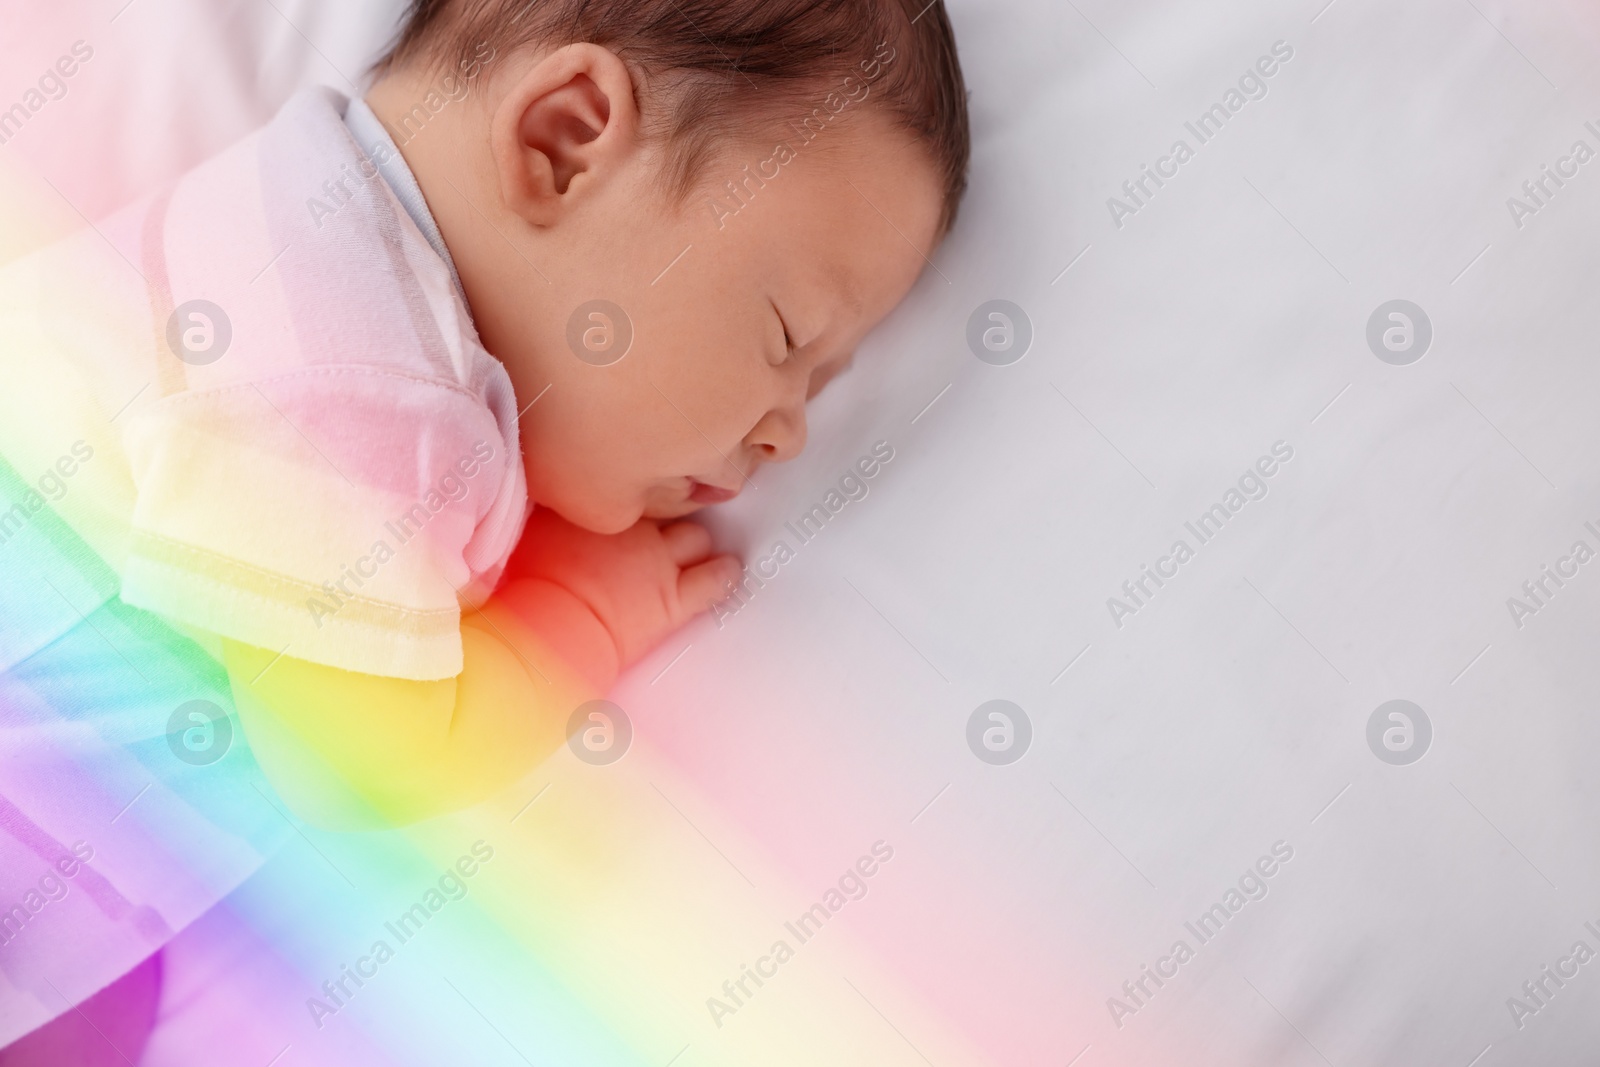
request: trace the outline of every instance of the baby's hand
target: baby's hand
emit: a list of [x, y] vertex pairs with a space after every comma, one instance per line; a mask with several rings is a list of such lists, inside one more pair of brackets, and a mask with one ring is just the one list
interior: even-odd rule
[[545, 507], [535, 511], [507, 568], [507, 579], [542, 579], [562, 587], [588, 606], [615, 641], [623, 667], [632, 664], [671, 633], [725, 597], [727, 584], [740, 578], [743, 567], [733, 555], [711, 555], [711, 535], [697, 523], [682, 521], [662, 525], [646, 519], [619, 535], [599, 535], [577, 527]]

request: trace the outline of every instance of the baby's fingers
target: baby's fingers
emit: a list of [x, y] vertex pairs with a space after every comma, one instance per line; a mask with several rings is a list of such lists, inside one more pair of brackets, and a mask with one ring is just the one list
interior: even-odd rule
[[678, 602], [687, 617], [707, 610], [728, 596], [727, 584], [738, 581], [742, 574], [742, 566], [735, 556], [722, 555], [685, 569], [680, 574], [678, 584]]
[[683, 521], [663, 526], [660, 532], [669, 556], [675, 565], [683, 567], [703, 561], [711, 553], [712, 539], [710, 533], [697, 522]]

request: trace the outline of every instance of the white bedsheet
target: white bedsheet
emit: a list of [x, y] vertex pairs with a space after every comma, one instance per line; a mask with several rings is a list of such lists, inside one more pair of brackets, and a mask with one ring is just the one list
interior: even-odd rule
[[[1594, 301], [1600, 162], [1572, 160], [1575, 141], [1600, 152], [1599, 14], [1559, 0], [1221, 2], [960, 0], [952, 4], [973, 96], [974, 184], [956, 230], [920, 286], [816, 407], [812, 449], [714, 519], [723, 540], [758, 558], [877, 440], [891, 443], [895, 459], [735, 616], [674, 637], [614, 694], [705, 803], [696, 824], [736, 862], [819, 890], [875, 838], [894, 842], [895, 865], [850, 916], [852, 933], [919, 1004], [863, 1063], [1128, 1064], [1581, 1064], [1600, 1050], [1600, 963], [1572, 957], [1576, 941], [1600, 952], [1598, 560], [1576, 562], [1575, 541], [1600, 552], [1600, 310]], [[137, 0], [104, 34], [142, 32], [146, 51], [105, 48], [97, 106], [126, 108], [129, 137], [100, 146], [133, 193], [242, 132], [305, 79], [352, 75], [388, 29], [395, 4], [292, 4], [235, 6]], [[968, 717], [992, 699], [1015, 701], [1033, 724], [1029, 751], [1010, 766], [987, 765], [967, 745]], [[1021, 306], [1034, 332], [1026, 357], [1005, 367], [979, 361], [966, 341], [971, 314], [995, 298]], [[1387, 363], [1368, 345], [1368, 319], [1392, 300], [1412, 301], [1431, 322], [1432, 343], [1419, 362]], [[1425, 757], [1395, 765], [1368, 744], [1368, 719], [1389, 700], [1413, 701], [1432, 723]], [[1281, 441], [1293, 453], [1206, 544], [1188, 528]], [[1189, 128], [1280, 41], [1293, 53], [1204, 145]], [[1272, 875], [1206, 944], [1189, 928], [1277, 846]], [[737, 1062], [711, 1041], [696, 986], [682, 1000], [695, 1063]], [[1194, 552], [1163, 585], [1126, 592], [1182, 538]], [[1182, 138], [1195, 152], [1161, 185], [1125, 193]], [[192, 998], [155, 1048], [179, 1049]], [[1534, 192], [1543, 165], [1577, 171]], [[1194, 958], [1161, 964], [1182, 939]], [[1543, 567], [1577, 567], [1558, 587]], [[1557, 986], [1543, 967], [1577, 969]]]
[[[1560, 164], [1578, 139], [1600, 151], [1593, 9], [1554, 3], [1085, 3], [956, 3], [977, 131], [973, 190], [957, 230], [913, 298], [874, 339], [861, 370], [822, 402], [814, 453], [764, 483], [733, 524], [755, 548], [875, 438], [895, 443], [892, 467], [721, 634], [704, 627], [668, 679], [707, 692], [730, 670], [749, 682], [703, 709], [705, 737], [736, 735], [763, 770], [762, 793], [803, 811], [844, 787], [860, 824], [900, 828], [918, 873], [879, 906], [902, 947], [923, 943], [941, 1004], [998, 1063], [1253, 1064], [1580, 1063], [1600, 1049], [1600, 968], [1560, 962], [1580, 939], [1600, 951], [1600, 849], [1596, 849], [1600, 563], [1588, 562], [1518, 627], [1507, 602], [1581, 540], [1600, 550], [1600, 367], [1595, 358], [1600, 161]], [[1011, 767], [986, 767], [963, 744], [968, 713], [994, 697], [1017, 702], [1034, 722], [1032, 751]], [[1001, 368], [978, 361], [963, 339], [969, 314], [993, 297], [1023, 306], [1036, 334], [1026, 358]], [[1414, 701], [1433, 723], [1431, 749], [1410, 766], [1384, 763], [1367, 744], [1368, 718], [1392, 699]], [[1368, 317], [1395, 298], [1422, 306], [1435, 336], [1420, 362], [1391, 366], [1367, 345]], [[1279, 840], [1295, 853], [1215, 941], [1203, 946], [1186, 929]], [[1295, 454], [1208, 544], [1185, 529], [1280, 440]], [[1294, 54], [1204, 145], [1186, 128], [1282, 40]], [[748, 718], [778, 686], [812, 738], [805, 760], [778, 758]], [[1106, 605], [1182, 537], [1197, 553], [1131, 617]], [[1107, 205], [1182, 138], [1195, 152], [1133, 215]], [[1531, 216], [1506, 204], [1544, 165], [1578, 171]], [[1196, 957], [1138, 1001], [1122, 990], [1182, 938]], [[1547, 965], [1579, 970], [1534, 1015], [1507, 1005]], [[642, 670], [626, 698], [647, 703], [655, 667]]]

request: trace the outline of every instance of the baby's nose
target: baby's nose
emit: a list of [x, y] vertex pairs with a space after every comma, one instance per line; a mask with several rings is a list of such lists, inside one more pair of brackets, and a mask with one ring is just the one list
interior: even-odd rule
[[747, 438], [746, 443], [761, 462], [781, 463], [795, 458], [802, 453], [807, 437], [807, 429], [803, 404], [794, 409], [777, 409], [770, 411], [760, 420]]

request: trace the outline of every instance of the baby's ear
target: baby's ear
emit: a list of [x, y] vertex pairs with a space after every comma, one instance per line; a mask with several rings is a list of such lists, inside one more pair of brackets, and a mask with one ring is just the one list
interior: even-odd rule
[[551, 226], [574, 204], [604, 184], [641, 148], [638, 110], [631, 71], [615, 53], [597, 45], [582, 43], [559, 48], [524, 70], [496, 108], [491, 120], [491, 146], [505, 203], [514, 212], [535, 226]]

